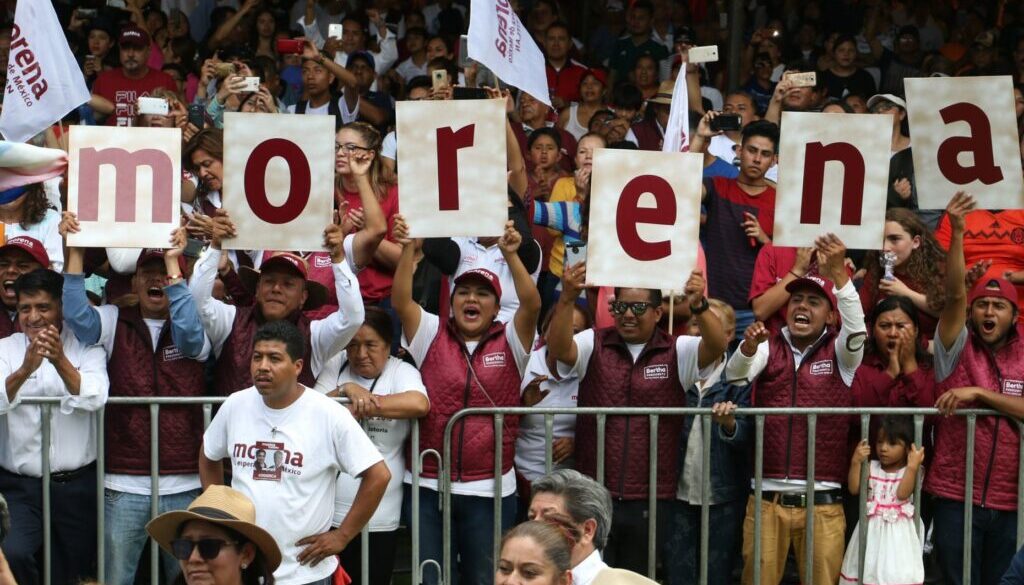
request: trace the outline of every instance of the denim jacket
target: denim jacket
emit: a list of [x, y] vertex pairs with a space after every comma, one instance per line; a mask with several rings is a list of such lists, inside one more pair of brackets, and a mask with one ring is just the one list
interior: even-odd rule
[[[751, 467], [750, 449], [753, 444], [754, 432], [754, 419], [744, 416], [736, 416], [736, 428], [731, 436], [726, 434], [723, 427], [711, 421], [711, 472], [710, 501], [720, 504], [746, 498], [750, 490]], [[708, 388], [703, 398], [699, 400], [699, 392], [696, 384], [687, 389], [686, 398], [686, 407], [710, 407], [716, 403], [730, 401], [741, 407], [749, 407], [751, 403], [750, 396], [750, 386], [738, 386], [719, 379], [714, 385]], [[694, 416], [685, 416], [680, 447], [680, 470], [684, 469], [689, 434], [693, 425]]]

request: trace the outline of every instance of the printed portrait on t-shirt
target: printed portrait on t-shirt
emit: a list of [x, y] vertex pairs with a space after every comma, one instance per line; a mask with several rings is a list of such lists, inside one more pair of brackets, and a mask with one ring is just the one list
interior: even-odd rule
[[284, 443], [278, 442], [259, 441], [256, 443], [257, 449], [257, 455], [253, 470], [253, 479], [260, 480], [280, 481], [281, 479], [285, 460]]

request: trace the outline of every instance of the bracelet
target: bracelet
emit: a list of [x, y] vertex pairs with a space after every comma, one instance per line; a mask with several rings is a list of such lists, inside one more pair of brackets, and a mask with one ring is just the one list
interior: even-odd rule
[[796, 278], [799, 279], [804, 278], [804, 276], [798, 275], [792, 270], [787, 271]]
[[701, 302], [697, 307], [692, 305], [689, 307], [692, 315], [695, 316], [699, 315], [705, 312], [709, 309], [709, 303], [706, 297], [702, 297]]

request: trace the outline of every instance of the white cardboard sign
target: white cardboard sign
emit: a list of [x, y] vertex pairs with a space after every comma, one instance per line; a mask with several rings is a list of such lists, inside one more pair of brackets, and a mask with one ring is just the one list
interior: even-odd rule
[[68, 245], [78, 247], [141, 247], [164, 248], [168, 246], [171, 232], [179, 226], [181, 181], [181, 130], [176, 128], [125, 128], [90, 126], [70, 126], [68, 208], [77, 214], [83, 231], [68, 235]]
[[813, 245], [816, 238], [827, 232], [836, 233], [849, 248], [877, 249], [883, 241], [892, 119], [891, 115], [848, 114], [783, 112], [779, 175], [774, 217], [773, 244], [779, 246], [805, 247]]
[[591, 285], [680, 290], [697, 264], [703, 159], [700, 154], [598, 149], [594, 152], [589, 232], [601, 236], [589, 238], [587, 254], [587, 283]]
[[918, 204], [921, 209], [944, 209], [952, 196], [961, 189], [975, 196], [980, 209], [1009, 209], [1024, 208], [1024, 184], [1017, 130], [1012, 80], [1008, 75], [999, 77], [927, 78], [905, 80], [912, 137], [912, 148]]
[[334, 117], [281, 114], [226, 113], [224, 130], [224, 209], [228, 211], [237, 228], [238, 236], [224, 241], [224, 249], [291, 250], [322, 250], [323, 230], [332, 221], [334, 196]]
[[501, 236], [507, 219], [507, 198], [506, 125], [505, 102], [501, 99], [447, 101], [402, 101], [397, 104], [398, 165], [400, 210], [409, 220], [411, 237]]

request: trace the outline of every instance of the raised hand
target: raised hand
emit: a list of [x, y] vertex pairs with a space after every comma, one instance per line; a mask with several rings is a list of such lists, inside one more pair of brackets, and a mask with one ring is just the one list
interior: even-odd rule
[[409, 226], [402, 214], [396, 214], [393, 221], [392, 236], [395, 242], [403, 246], [410, 244], [412, 241], [409, 235]]
[[522, 242], [522, 235], [515, 229], [514, 222], [510, 220], [506, 222], [505, 230], [498, 242], [498, 246], [503, 253], [507, 255], [515, 254]]
[[540, 389], [540, 385], [549, 379], [548, 376], [537, 376], [527, 385], [523, 392], [521, 400], [522, 404], [527, 407], [533, 407], [544, 399], [549, 393], [549, 391]]
[[585, 261], [574, 265], [566, 267], [563, 272], [562, 283], [562, 296], [568, 299], [575, 299], [579, 297], [582, 292], [585, 288], [586, 276], [586, 264]]
[[61, 220], [58, 227], [58, 231], [62, 238], [66, 238], [70, 233], [78, 233], [81, 231], [79, 222], [78, 222], [76, 212], [64, 211], [61, 215]]
[[744, 332], [744, 336], [739, 349], [746, 357], [752, 357], [756, 353], [758, 346], [769, 338], [769, 333], [764, 323], [758, 321], [751, 324]]
[[923, 446], [919, 447], [915, 444], [912, 443], [907, 455], [908, 459], [908, 468], [915, 469], [919, 469], [925, 458], [925, 450]]
[[845, 266], [846, 248], [842, 241], [835, 234], [829, 233], [816, 239], [816, 251], [819, 269], [822, 275], [831, 280], [837, 288], [842, 288], [849, 280]]
[[962, 191], [958, 191], [952, 198], [946, 208], [946, 214], [949, 219], [950, 225], [954, 233], [962, 233], [965, 229], [965, 215], [976, 208], [976, 202], [972, 196]]
[[702, 299], [704, 298], [705, 281], [702, 270], [693, 270], [684, 286], [684, 294], [690, 307], [695, 307], [701, 304]]

